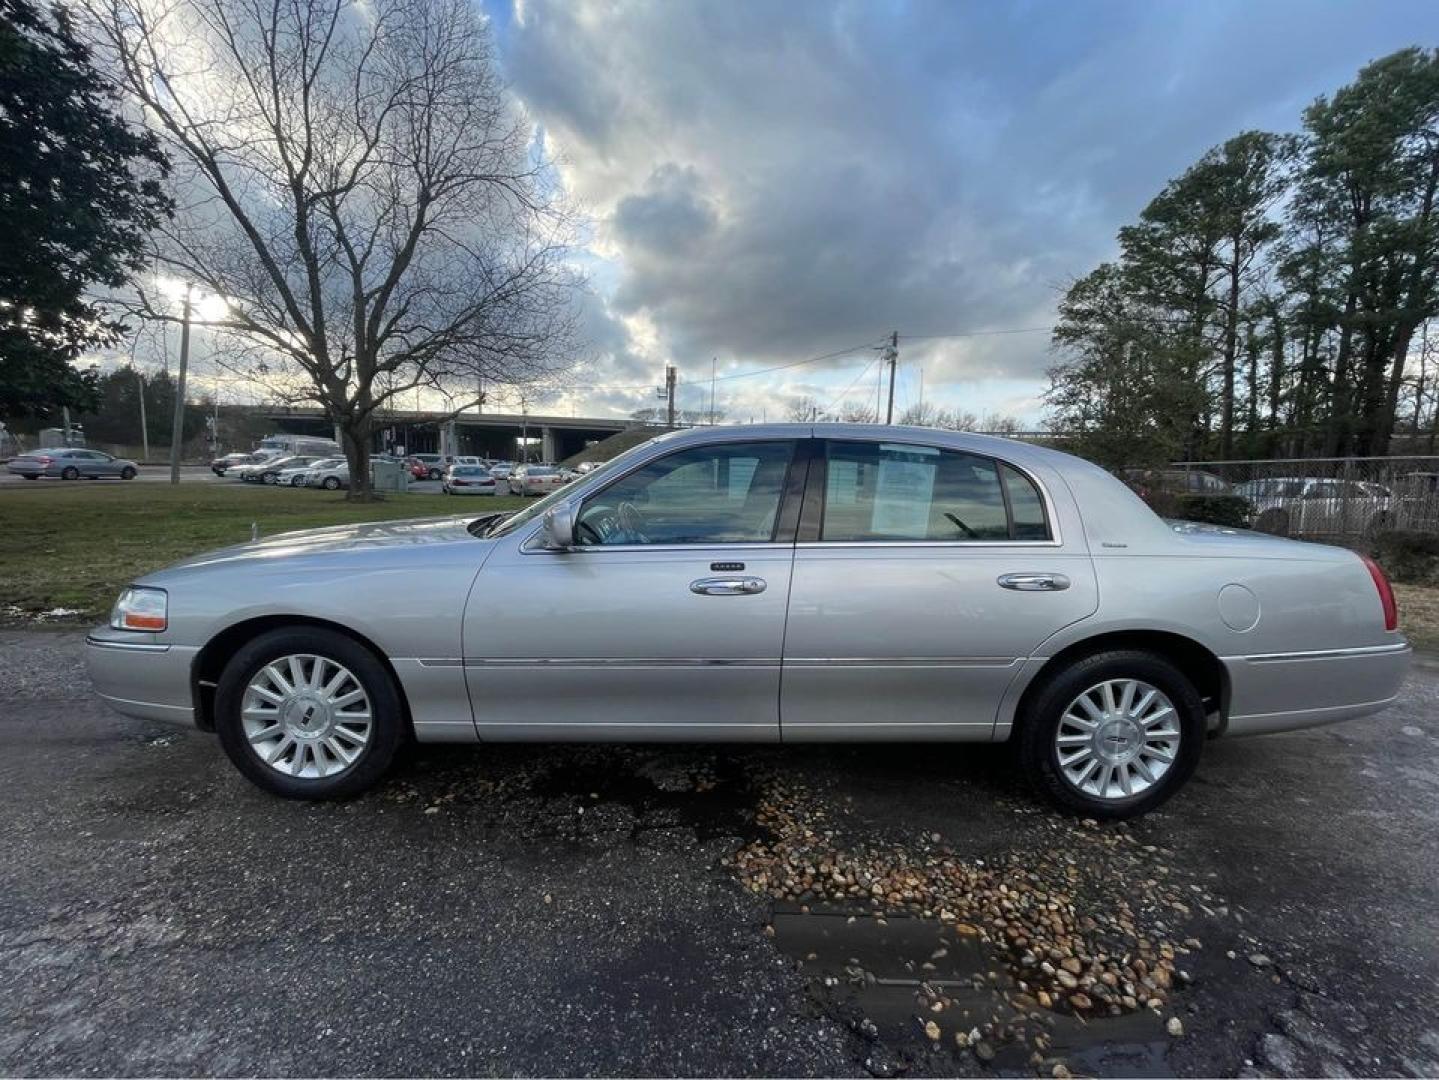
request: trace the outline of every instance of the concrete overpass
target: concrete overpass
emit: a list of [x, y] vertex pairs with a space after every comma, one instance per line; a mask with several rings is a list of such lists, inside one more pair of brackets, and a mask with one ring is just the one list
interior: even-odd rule
[[[560, 461], [609, 436], [637, 425], [635, 420], [493, 413], [466, 413], [452, 417], [447, 413], [416, 410], [386, 410], [378, 424], [372, 449], [380, 451], [403, 447], [405, 453], [454, 453], [514, 460], [522, 456], [522, 445], [528, 447], [529, 460]], [[274, 423], [275, 432], [333, 436], [333, 427], [318, 407], [255, 407], [254, 414]]]

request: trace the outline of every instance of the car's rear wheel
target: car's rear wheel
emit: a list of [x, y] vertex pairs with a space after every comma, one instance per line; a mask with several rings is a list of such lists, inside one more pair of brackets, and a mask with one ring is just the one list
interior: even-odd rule
[[326, 477], [323, 482], [323, 487], [328, 490], [336, 490], [341, 486], [339, 480], [335, 477]]
[[240, 772], [262, 789], [290, 798], [321, 799], [350, 797], [372, 786], [387, 769], [404, 737], [403, 705], [391, 674], [369, 650], [347, 636], [324, 628], [298, 627], [267, 631], [240, 649], [225, 668], [217, 685], [215, 704], [216, 729], [223, 748]]
[[299, 487], [303, 485], [304, 479], [304, 475], [297, 475], [290, 480], [290, 486], [295, 487]]
[[132, 467], [128, 467], [123, 468], [120, 474], [120, 478], [126, 481], [133, 480], [137, 474], [136, 470]]
[[275, 472], [265, 472], [261, 478], [263, 483], [270, 485], [276, 484], [278, 476]]
[[1033, 784], [1049, 799], [1066, 810], [1098, 818], [1124, 818], [1141, 814], [1160, 805], [1185, 783], [1198, 763], [1206, 728], [1206, 714], [1201, 696], [1187, 676], [1163, 656], [1140, 650], [1115, 650], [1083, 657], [1047, 678], [1021, 716], [1018, 743], [1022, 766]]
[[427, 472], [427, 478], [432, 481], [440, 479], [442, 474], [438, 470], [432, 469]]
[[80, 471], [74, 466], [66, 466], [61, 473], [61, 478], [65, 480], [78, 480], [80, 477]]

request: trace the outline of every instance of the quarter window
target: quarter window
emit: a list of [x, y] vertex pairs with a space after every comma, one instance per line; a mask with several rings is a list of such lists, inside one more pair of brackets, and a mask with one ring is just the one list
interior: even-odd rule
[[586, 500], [576, 520], [576, 539], [582, 545], [648, 544], [719, 544], [773, 541], [787, 474], [795, 450], [792, 440], [714, 445], [680, 451], [649, 463]]
[[1041, 497], [1030, 479], [1014, 468], [979, 455], [911, 444], [833, 441], [828, 443], [824, 510], [819, 539], [829, 542], [918, 541], [970, 542], [1049, 539], [1049, 530]]

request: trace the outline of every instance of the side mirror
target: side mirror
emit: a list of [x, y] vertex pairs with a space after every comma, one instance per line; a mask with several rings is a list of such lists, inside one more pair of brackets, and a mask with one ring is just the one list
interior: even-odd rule
[[569, 501], [562, 501], [550, 508], [544, 516], [544, 545], [547, 550], [569, 550], [575, 546], [573, 507]]

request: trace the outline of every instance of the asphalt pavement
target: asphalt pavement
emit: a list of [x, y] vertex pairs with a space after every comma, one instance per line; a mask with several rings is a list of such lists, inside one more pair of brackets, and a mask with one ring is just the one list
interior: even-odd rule
[[[1022, 790], [1001, 747], [670, 747], [502, 746], [411, 749], [381, 789], [349, 803], [308, 806], [257, 792], [231, 769], [211, 737], [115, 716], [90, 696], [77, 633], [3, 631], [0, 646], [0, 1073], [23, 1075], [772, 1074], [1063, 1075], [1063, 1071], [1195, 1075], [1436, 1075], [1439, 1059], [1439, 673], [1416, 668], [1398, 706], [1375, 717], [1312, 732], [1211, 743], [1189, 788], [1159, 812], [1123, 827], [1059, 819]], [[1147, 895], [1157, 881], [1192, 899], [1169, 913], [1183, 975], [1160, 1012], [1080, 1024], [1043, 1059], [988, 1057], [950, 1037], [931, 1038], [907, 999], [925, 979], [911, 954], [939, 930], [935, 919], [815, 910], [770, 899], [761, 881], [738, 874], [736, 853], [770, 842], [776, 788], [828, 844], [847, 853], [925, 851], [965, 867], [1067, 864], [1075, 882], [1102, 882], [1106, 896]]]

